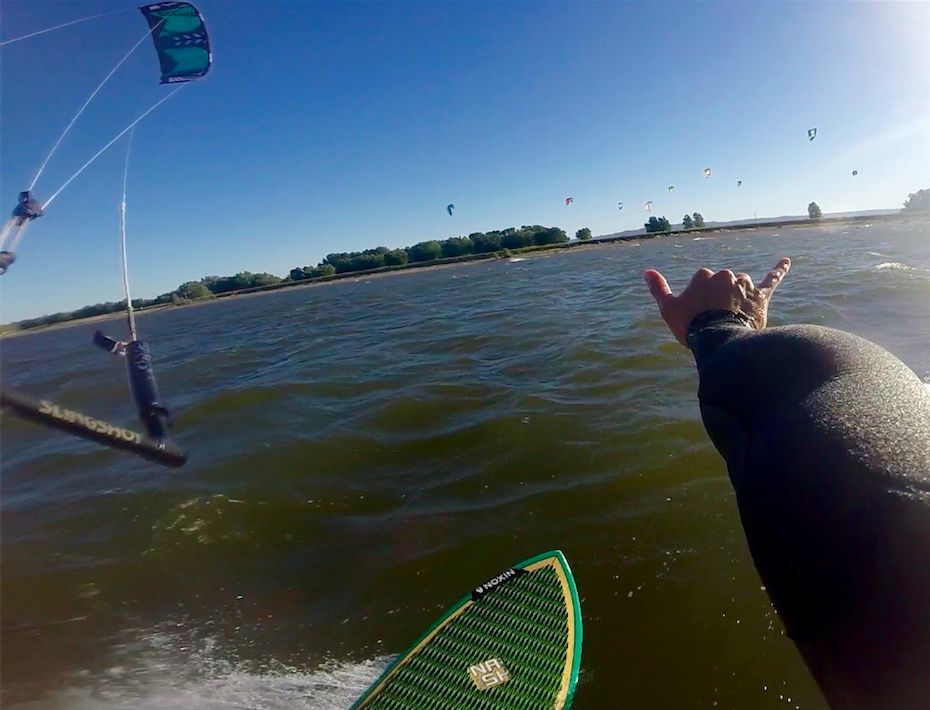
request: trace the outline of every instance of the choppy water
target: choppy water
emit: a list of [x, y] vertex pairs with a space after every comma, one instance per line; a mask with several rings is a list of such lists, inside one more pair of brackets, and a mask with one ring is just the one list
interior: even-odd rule
[[[161, 388], [177, 414], [176, 435], [193, 452], [187, 468], [168, 470], [5, 417], [2, 421], [2, 680], [4, 708], [346, 708], [384, 665], [466, 590], [518, 560], [550, 548], [562, 548], [573, 566], [583, 603], [586, 642], [575, 708], [823, 708], [824, 704], [771, 608], [750, 561], [723, 464], [703, 432], [695, 396], [697, 380], [690, 354], [671, 340], [640, 278], [645, 267], [660, 268], [678, 290], [699, 266], [748, 270], [758, 279], [784, 254], [795, 262], [772, 307], [771, 324], [808, 322], [844, 328], [884, 345], [930, 382], [930, 227], [905, 224], [680, 238], [301, 289], [142, 316], [139, 327], [153, 344]], [[121, 363], [90, 346], [91, 325], [2, 341], [4, 381], [111, 420], [133, 423]]]

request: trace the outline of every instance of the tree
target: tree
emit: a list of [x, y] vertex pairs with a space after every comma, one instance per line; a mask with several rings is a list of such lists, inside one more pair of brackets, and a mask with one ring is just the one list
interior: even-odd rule
[[190, 281], [182, 284], [175, 290], [178, 297], [185, 300], [196, 300], [208, 298], [213, 298], [213, 293], [201, 282]]
[[224, 293], [280, 283], [281, 279], [273, 274], [265, 273], [254, 273], [246, 271], [227, 277], [207, 277], [199, 282], [214, 294]]
[[524, 244], [529, 246], [547, 243], [546, 241], [547, 237], [542, 235], [547, 235], [551, 231], [547, 227], [540, 225], [523, 225], [519, 231], [522, 232]]
[[422, 242], [408, 248], [408, 257], [411, 262], [422, 262], [434, 260], [440, 258], [442, 252], [440, 242], [434, 240]]
[[534, 245], [534, 233], [526, 230], [520, 230], [508, 229], [503, 232], [501, 238], [501, 246], [508, 249], [518, 249]]
[[696, 228], [704, 228], [705, 224], [703, 216], [699, 213], [695, 212], [693, 215], [693, 226]]
[[809, 218], [813, 220], [822, 218], [822, 213], [821, 209], [816, 202], [811, 202], [808, 206], [808, 210]]
[[[201, 279], [201, 283], [213, 293], [218, 293], [215, 289], [216, 285], [223, 280], [223, 277], [215, 276], [207, 276]], [[167, 296], [169, 294], [162, 294]]]
[[384, 254], [384, 262], [386, 266], [401, 266], [407, 264], [409, 259], [407, 252], [402, 249], [395, 249]]
[[692, 229], [694, 226], [694, 222], [691, 216], [685, 213], [682, 224], [684, 229]]
[[328, 264], [334, 267], [336, 273], [343, 273], [349, 271], [350, 269], [349, 263], [351, 258], [351, 255], [347, 253], [333, 253], [327, 255], [321, 263], [324, 264]]
[[125, 306], [125, 302], [106, 302], [85, 306], [75, 311], [71, 314], [73, 319], [84, 318], [91, 317], [124, 310]]
[[245, 288], [249, 286], [252, 275], [250, 272], [242, 272], [234, 276], [221, 277], [215, 276], [206, 277], [200, 282], [213, 293], [217, 295]]
[[587, 228], [581, 228], [576, 233], [576, 239], [581, 241], [590, 240], [592, 237], [591, 229]]
[[568, 242], [569, 238], [565, 231], [556, 227], [552, 227], [542, 232], [538, 232], [534, 235], [535, 243], [539, 245], [555, 244]]
[[282, 280], [281, 278], [269, 273], [261, 273], [257, 274], [253, 274], [249, 285], [247, 288], [262, 286], [272, 285], [280, 283]]
[[456, 237], [445, 240], [441, 245], [441, 251], [442, 257], [446, 258], [462, 256], [473, 253], [474, 245], [471, 239], [467, 237]]
[[335, 273], [346, 273], [363, 270], [376, 269], [385, 266], [385, 254], [391, 250], [384, 246], [372, 249], [368, 249], [361, 252], [337, 253], [329, 254], [320, 265], [330, 265], [335, 269]]
[[915, 193], [909, 194], [908, 199], [904, 204], [903, 212], [908, 213], [930, 213], [930, 189], [923, 189]]
[[647, 233], [671, 232], [671, 226], [666, 217], [658, 218], [653, 215], [645, 225], [644, 224]]
[[472, 240], [474, 253], [489, 253], [501, 250], [501, 235], [493, 233], [486, 234], [480, 233], [474, 233], [468, 236]]
[[376, 269], [385, 266], [384, 254], [390, 251], [385, 247], [377, 247], [379, 248], [366, 250], [362, 252], [352, 254], [348, 266], [348, 271], [356, 271]]

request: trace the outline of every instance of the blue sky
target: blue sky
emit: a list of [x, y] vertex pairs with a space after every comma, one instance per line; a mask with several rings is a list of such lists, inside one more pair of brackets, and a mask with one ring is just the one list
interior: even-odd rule
[[[602, 234], [642, 226], [644, 200], [654, 200], [654, 212], [679, 222], [685, 212], [701, 211], [708, 221], [802, 213], [813, 199], [826, 211], [899, 207], [908, 194], [930, 183], [930, 4], [894, 2], [381, 2], [200, 0], [214, 48], [214, 69], [206, 79], [186, 87], [140, 124], [134, 139], [129, 182], [129, 251], [134, 297], [153, 297], [189, 280], [247, 270], [286, 274], [292, 267], [315, 264], [329, 252], [391, 246], [537, 222]], [[78, 18], [124, 7], [128, 10], [1, 48], [0, 206], [9, 212], [55, 139], [98, 82], [147, 29], [134, 3], [3, 0], [2, 40]], [[30, 228], [10, 272], [2, 278], [3, 322], [120, 298], [117, 225], [125, 142], [119, 142], [73, 183]], [[154, 50], [144, 43], [106, 86], [63, 143], [35, 189], [40, 200], [51, 193], [89, 157], [168, 90], [158, 84]], [[805, 135], [812, 125], [820, 132], [813, 143]], [[458, 207], [452, 219], [444, 211], [450, 201]]]

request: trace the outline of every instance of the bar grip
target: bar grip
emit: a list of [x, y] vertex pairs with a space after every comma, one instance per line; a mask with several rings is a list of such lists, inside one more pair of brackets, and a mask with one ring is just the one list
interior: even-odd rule
[[170, 440], [155, 440], [137, 432], [96, 419], [75, 411], [66, 409], [46, 400], [36, 400], [15, 390], [0, 387], [0, 405], [3, 409], [20, 418], [57, 429], [79, 437], [100, 443], [113, 448], [130, 452], [145, 459], [170, 467], [181, 467], [187, 460], [189, 455]]
[[151, 355], [147, 344], [142, 341], [132, 341], [126, 345], [126, 354], [131, 392], [137, 406], [139, 417], [149, 436], [155, 439], [163, 439], [168, 437], [169, 422], [167, 410], [161, 403], [157, 385], [154, 374]]

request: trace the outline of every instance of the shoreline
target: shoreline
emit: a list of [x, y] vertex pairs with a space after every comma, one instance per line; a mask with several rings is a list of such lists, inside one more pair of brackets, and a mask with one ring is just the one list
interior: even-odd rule
[[[467, 266], [494, 261], [507, 261], [510, 257], [496, 257], [446, 263], [427, 264], [411, 268], [403, 268], [354, 272], [316, 279], [278, 284], [268, 287], [238, 291], [177, 305], [165, 304], [134, 311], [136, 317], [152, 313], [175, 309], [208, 306], [229, 300], [265, 296], [283, 290], [323, 287], [353, 279], [357, 281], [396, 276], [426, 271], [432, 271]], [[125, 319], [127, 311], [123, 310], [112, 313], [72, 320], [21, 330], [0, 333], [0, 341], [7, 339], [58, 330], [96, 322]], [[520, 254], [521, 259], [543, 256], [542, 251], [532, 254]]]
[[[758, 224], [725, 225], [694, 229], [647, 234], [602, 237], [589, 240], [511, 250], [506, 254], [498, 252], [439, 260], [440, 263], [429, 262], [339, 274], [301, 281], [287, 282], [222, 294], [211, 298], [188, 302], [180, 305], [165, 304], [134, 311], [137, 316], [171, 309], [203, 306], [224, 301], [231, 298], [242, 298], [266, 295], [285, 289], [316, 288], [351, 279], [356, 281], [466, 266], [493, 261], [507, 261], [513, 258], [539, 258], [563, 250], [588, 250], [656, 239], [673, 238], [685, 235], [712, 235], [720, 233], [821, 226], [839, 226], [856, 223], [930, 221], [930, 215], [905, 215], [896, 214], [865, 217], [825, 218], [818, 220], [788, 220]], [[126, 310], [26, 329], [0, 333], [0, 340], [52, 331], [90, 323], [126, 318]]]

